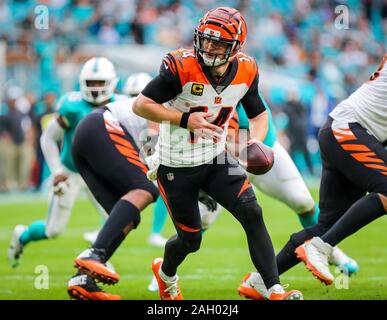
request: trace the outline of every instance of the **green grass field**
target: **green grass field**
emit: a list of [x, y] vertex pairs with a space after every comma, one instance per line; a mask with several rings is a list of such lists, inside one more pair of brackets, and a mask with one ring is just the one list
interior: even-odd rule
[[[22, 199], [20, 203], [5, 201], [3, 196], [0, 201], [0, 299], [68, 299], [66, 288], [67, 282], [75, 270], [72, 266], [72, 260], [89, 245], [82, 237], [83, 232], [97, 228], [100, 223], [98, 214], [87, 200], [80, 200], [75, 207], [66, 233], [58, 239], [31, 243], [25, 248], [20, 267], [12, 269], [7, 260], [6, 252], [14, 226], [19, 223], [28, 224], [37, 219], [44, 219], [47, 206], [44, 201]], [[190, 255], [179, 269], [181, 289], [186, 299], [240, 299], [236, 290], [245, 274], [254, 269], [248, 254], [246, 241], [242, 228], [227, 212], [223, 212], [219, 219], [204, 236], [201, 249], [197, 253]], [[356, 259], [360, 266], [359, 274], [349, 278], [348, 289], [339, 289], [334, 285], [327, 287], [318, 282], [301, 263], [281, 277], [282, 283], [303, 291], [305, 299], [387, 299], [387, 249], [386, 218], [382, 218], [342, 243], [340, 247], [347, 253]], [[163, 250], [151, 247], [147, 244], [146, 239], [149, 233], [152, 217], [152, 211], [149, 207], [142, 215], [142, 223], [138, 229], [131, 233], [113, 257], [112, 262], [121, 276], [121, 281], [113, 287], [105, 286], [104, 289], [121, 295], [123, 299], [158, 299], [158, 294], [145, 290], [151, 278], [151, 260], [158, 256], [162, 256]], [[291, 233], [300, 229], [297, 217], [285, 206], [259, 193], [258, 198], [264, 210], [265, 220], [277, 251], [284, 245]], [[48, 266], [49, 273], [49, 289], [35, 289], [36, 276], [35, 268], [40, 265]], [[169, 221], [164, 235], [172, 235], [173, 229]]]

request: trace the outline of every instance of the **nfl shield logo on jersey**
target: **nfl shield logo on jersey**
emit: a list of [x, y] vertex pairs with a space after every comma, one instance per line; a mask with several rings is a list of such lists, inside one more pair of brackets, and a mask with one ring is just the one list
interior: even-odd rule
[[169, 173], [167, 174], [167, 178], [169, 181], [173, 181], [174, 179], [174, 174], [173, 173]]

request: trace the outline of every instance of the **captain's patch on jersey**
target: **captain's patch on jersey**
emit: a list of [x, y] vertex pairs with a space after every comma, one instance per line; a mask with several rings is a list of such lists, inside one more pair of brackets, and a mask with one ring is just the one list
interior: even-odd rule
[[204, 86], [203, 84], [199, 84], [196, 83], [192, 84], [191, 90], [191, 94], [198, 96], [202, 96], [203, 94]]

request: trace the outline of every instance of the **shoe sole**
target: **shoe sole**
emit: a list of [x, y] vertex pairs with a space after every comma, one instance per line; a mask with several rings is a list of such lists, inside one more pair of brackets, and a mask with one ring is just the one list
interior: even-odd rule
[[[238, 289], [238, 294], [242, 297], [252, 300], [266, 300], [265, 298], [253, 289], [252, 288], [248, 288], [241, 286], [239, 286]], [[250, 291], [255, 291], [252, 293], [250, 293]]]
[[303, 295], [301, 292], [294, 292], [290, 294], [288, 295], [290, 296], [286, 297], [285, 301], [286, 300], [304, 300]]
[[117, 273], [109, 271], [107, 267], [103, 266], [101, 263], [91, 260], [76, 259], [74, 262], [74, 267], [78, 269], [81, 273], [86, 274], [90, 276], [96, 280], [101, 282], [105, 284], [111, 285], [116, 284], [119, 280], [119, 276]]
[[68, 287], [67, 291], [70, 298], [76, 300], [120, 300], [121, 298], [120, 296], [116, 295], [112, 295], [104, 293], [103, 295], [101, 294], [95, 293], [91, 293], [84, 289], [78, 286], [70, 286], [72, 287]]
[[320, 281], [326, 285], [329, 285], [333, 283], [333, 280], [327, 278], [323, 275], [311, 264], [309, 262], [307, 258], [306, 253], [303, 247], [301, 246], [299, 246], [295, 251], [297, 258], [303, 261], [307, 269]]

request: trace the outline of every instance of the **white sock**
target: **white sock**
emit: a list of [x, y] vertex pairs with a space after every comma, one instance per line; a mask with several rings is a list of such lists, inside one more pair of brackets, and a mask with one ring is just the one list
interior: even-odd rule
[[173, 282], [177, 281], [177, 275], [171, 276], [173, 277], [168, 276], [163, 272], [161, 267], [160, 266], [159, 273], [160, 277], [166, 282]]
[[280, 284], [276, 284], [272, 286], [268, 291], [268, 296], [270, 296], [273, 292], [278, 293], [285, 293], [284, 289], [283, 288]]

